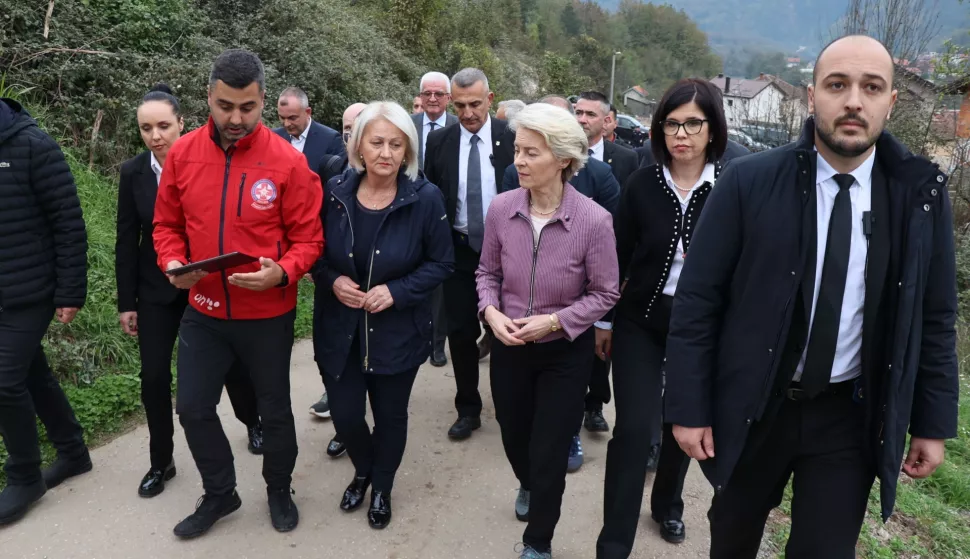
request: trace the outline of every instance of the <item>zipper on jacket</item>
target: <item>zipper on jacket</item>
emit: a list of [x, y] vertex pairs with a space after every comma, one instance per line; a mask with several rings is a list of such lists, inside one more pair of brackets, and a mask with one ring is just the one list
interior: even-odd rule
[[[528, 317], [532, 316], [535, 288], [535, 279], [537, 263], [538, 250], [542, 235], [546, 227], [554, 221], [550, 221], [539, 231], [538, 238], [533, 242], [531, 276], [530, 279], [530, 290], [528, 308], [525, 316]], [[520, 213], [518, 213], [528, 224], [530, 228], [534, 231], [534, 226], [531, 220]]]
[[241, 217], [242, 206], [242, 202], [244, 193], [244, 187], [246, 179], [247, 174], [243, 173], [240, 181], [239, 190], [239, 195], [237, 207], [237, 217]]
[[[365, 370], [368, 369], [369, 363], [369, 312], [364, 309], [365, 327], [365, 354], [363, 364]], [[365, 293], [370, 290], [372, 277], [374, 254], [375, 250], [372, 246], [369, 262], [367, 283]]]
[[[230, 175], [230, 167], [232, 155], [229, 150], [225, 150], [226, 157], [220, 214], [218, 245], [219, 255], [224, 255], [224, 235], [226, 212], [226, 204], [228, 189], [228, 183]], [[221, 271], [220, 274], [225, 296], [226, 319], [231, 319], [231, 308], [229, 290], [228, 277], [226, 271]]]

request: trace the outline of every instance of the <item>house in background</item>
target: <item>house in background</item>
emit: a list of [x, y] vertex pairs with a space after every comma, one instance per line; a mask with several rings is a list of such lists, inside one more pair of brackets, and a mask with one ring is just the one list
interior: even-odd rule
[[792, 139], [799, 133], [803, 122], [808, 115], [807, 92], [803, 86], [795, 86], [775, 76], [768, 74], [761, 74], [755, 79], [734, 78], [721, 74], [709, 81], [722, 91], [725, 116], [729, 127], [739, 129], [752, 126], [759, 126], [779, 130], [788, 137], [785, 141]]
[[638, 85], [625, 90], [622, 94], [624, 110], [628, 113], [640, 117], [645, 117], [652, 114], [657, 103], [649, 99], [646, 89]]

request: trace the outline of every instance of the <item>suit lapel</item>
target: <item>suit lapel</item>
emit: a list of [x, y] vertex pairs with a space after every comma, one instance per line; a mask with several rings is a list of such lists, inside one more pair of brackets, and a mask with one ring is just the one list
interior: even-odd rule
[[[612, 170], [614, 166], [613, 163], [613, 158], [615, 154], [615, 148], [612, 143], [602, 139], [604, 146], [604, 154], [603, 158], [604, 162], [610, 165]], [[614, 172], [615, 175], [615, 169]]]
[[507, 128], [504, 122], [493, 118], [492, 125], [492, 156], [491, 161], [496, 179], [496, 191], [499, 191], [502, 183], [504, 179], [505, 169], [504, 163], [505, 159], [502, 155], [503, 151], [507, 146], [503, 147], [503, 142], [507, 142], [505, 135]]
[[458, 189], [458, 185], [460, 178], [460, 171], [459, 167], [461, 132], [459, 126], [448, 128], [448, 137], [444, 138], [442, 150], [447, 166], [447, 174], [450, 192], [449, 199], [452, 203], [451, 213], [456, 214], [457, 209]]

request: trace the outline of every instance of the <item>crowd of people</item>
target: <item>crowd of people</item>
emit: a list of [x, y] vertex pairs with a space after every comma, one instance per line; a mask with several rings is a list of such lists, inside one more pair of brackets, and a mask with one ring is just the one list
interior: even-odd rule
[[[945, 177], [931, 161], [912, 154], [884, 129], [896, 103], [892, 58], [881, 42], [852, 35], [830, 43], [817, 58], [803, 135], [793, 144], [754, 155], [729, 140], [721, 92], [705, 79], [684, 78], [665, 91], [652, 117], [650, 142], [636, 151], [620, 145], [612, 101], [597, 91], [581, 92], [575, 104], [561, 96], [496, 104], [486, 74], [475, 68], [423, 75], [410, 112], [394, 102], [355, 103], [344, 111], [341, 132], [314, 121], [305, 91], [288, 86], [276, 101], [281, 127], [271, 130], [261, 122], [266, 91], [262, 64], [254, 53], [234, 48], [216, 57], [209, 76], [207, 124], [185, 134], [179, 101], [164, 84], [151, 89], [137, 105], [136, 123], [147, 150], [122, 165], [118, 202], [116, 266], [120, 328], [140, 342], [142, 398], [150, 432], [149, 470], [137, 488], [140, 497], [156, 497], [174, 477], [171, 359], [178, 342], [175, 408], [205, 490], [194, 511], [173, 529], [179, 538], [199, 537], [240, 507], [232, 453], [215, 408], [225, 386], [237, 418], [247, 426], [250, 452], [262, 455], [271, 524], [282, 533], [296, 528], [300, 518], [291, 487], [297, 449], [289, 377], [298, 281], [306, 276], [314, 282], [313, 349], [325, 391], [309, 412], [332, 419], [336, 435], [326, 449], [332, 458], [348, 454], [356, 472], [338, 502], [344, 512], [356, 511], [370, 498], [366, 521], [377, 530], [391, 524], [393, 486], [407, 443], [409, 399], [421, 364], [453, 367], [457, 395], [449, 439], [465, 441], [481, 426], [480, 360], [490, 353], [488, 382], [506, 457], [520, 488], [508, 511], [525, 524], [519, 559], [550, 559], [567, 477], [584, 463], [580, 431], [609, 432], [602, 406], [615, 397], [615, 424], [607, 452], [602, 525], [594, 551], [598, 559], [627, 558], [633, 551], [648, 471], [655, 471], [649, 513], [668, 543], [685, 541], [683, 485], [692, 458], [715, 488], [709, 516], [712, 558], [756, 558], [767, 518], [794, 477], [788, 558], [853, 557], [874, 479], [880, 479], [883, 520], [892, 513], [899, 470], [914, 478], [928, 477], [943, 461], [945, 439], [955, 437], [959, 383], [955, 345], [956, 287], [952, 218]], [[86, 235], [73, 178], [58, 147], [16, 102], [2, 99], [0, 115], [0, 426], [8, 451], [6, 487], [0, 495], [0, 525], [16, 521], [50, 488], [93, 469], [80, 426], [46, 361], [40, 342], [52, 317], [70, 323], [85, 301]], [[43, 421], [58, 458], [41, 471], [35, 417]], [[369, 399], [374, 426], [364, 418]]]

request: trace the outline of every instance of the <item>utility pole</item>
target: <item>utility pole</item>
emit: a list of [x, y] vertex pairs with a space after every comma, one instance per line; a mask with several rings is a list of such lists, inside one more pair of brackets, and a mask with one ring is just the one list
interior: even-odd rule
[[619, 50], [613, 53], [612, 59], [611, 72], [611, 76], [609, 92], [609, 101], [611, 105], [614, 103], [614, 95], [615, 73], [615, 69], [616, 57], [622, 54]]

